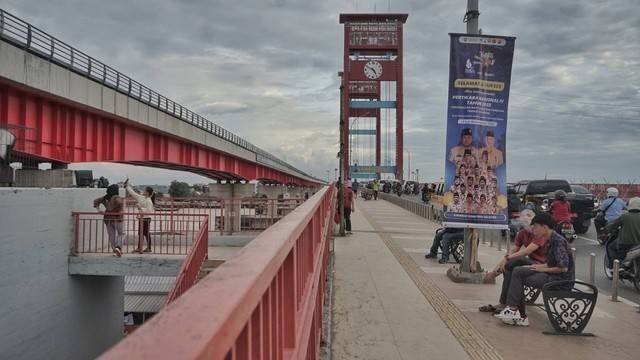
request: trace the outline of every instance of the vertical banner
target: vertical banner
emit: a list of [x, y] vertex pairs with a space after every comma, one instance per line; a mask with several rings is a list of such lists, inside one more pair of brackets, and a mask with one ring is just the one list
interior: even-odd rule
[[506, 177], [506, 132], [509, 89], [515, 38], [485, 35], [450, 34], [450, 65], [446, 144], [444, 214], [443, 225], [449, 227], [466, 227], [504, 229], [508, 225]]

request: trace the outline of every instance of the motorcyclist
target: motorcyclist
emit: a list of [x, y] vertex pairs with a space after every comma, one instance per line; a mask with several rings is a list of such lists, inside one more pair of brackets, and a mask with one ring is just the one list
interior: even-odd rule
[[554, 195], [554, 200], [551, 205], [550, 210], [552, 216], [554, 221], [558, 224], [569, 221], [570, 222], [572, 218], [571, 205], [566, 199], [567, 195], [565, 191], [561, 190], [557, 190]]
[[602, 203], [599, 208], [599, 210], [601, 213], [596, 216], [594, 220], [594, 224], [598, 233], [599, 234], [605, 226], [620, 217], [625, 206], [624, 201], [618, 197], [619, 192], [617, 188], [611, 187], [606, 190], [607, 198]]
[[619, 234], [617, 239], [609, 243], [608, 247], [608, 251], [610, 255], [609, 260], [609, 268], [613, 268], [613, 261], [616, 259], [622, 260], [630, 249], [636, 246], [640, 245], [640, 197], [635, 197], [630, 199], [627, 208], [628, 208], [628, 212], [619, 216], [619, 217], [611, 222], [605, 227], [605, 231], [610, 233], [616, 229], [620, 228]]
[[422, 192], [421, 197], [423, 202], [428, 203], [429, 201], [429, 196], [428, 198], [429, 192], [429, 186], [426, 182], [420, 191]]

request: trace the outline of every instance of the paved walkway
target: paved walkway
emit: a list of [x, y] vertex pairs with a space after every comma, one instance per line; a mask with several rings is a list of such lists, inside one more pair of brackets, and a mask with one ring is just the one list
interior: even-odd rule
[[[352, 216], [354, 235], [335, 239], [335, 263], [332, 352], [334, 359], [607, 359], [637, 359], [640, 352], [640, 315], [629, 305], [611, 302], [607, 296], [600, 296], [592, 318], [586, 330], [595, 333], [595, 337], [544, 336], [541, 331], [552, 329], [544, 312], [532, 306], [528, 308], [531, 326], [527, 328], [516, 328], [506, 325], [489, 315], [476, 311], [479, 305], [496, 302], [500, 285], [474, 285], [453, 283], [444, 275], [449, 267], [424, 258], [425, 249], [431, 244], [437, 225], [385, 201], [365, 201], [358, 199], [355, 212]], [[486, 267], [493, 265], [504, 253], [481, 243], [479, 250], [479, 261]]]

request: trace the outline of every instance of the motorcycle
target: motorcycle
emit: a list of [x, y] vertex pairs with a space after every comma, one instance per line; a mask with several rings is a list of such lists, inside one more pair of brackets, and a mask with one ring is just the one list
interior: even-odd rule
[[[573, 226], [571, 220], [566, 220], [558, 223], [556, 227], [556, 232], [563, 236], [570, 244], [577, 239], [577, 235]], [[547, 199], [542, 201], [541, 209], [551, 215], [552, 210], [550, 205]], [[572, 219], [578, 216], [576, 215], [578, 214], [572, 213], [571, 216]]]
[[382, 187], [382, 191], [385, 193], [390, 193], [391, 191], [391, 184], [388, 182], [384, 182], [383, 186]]
[[557, 232], [559, 233], [570, 243], [577, 239], [577, 235], [571, 222], [572, 221], [561, 221], [557, 226]]
[[427, 185], [425, 184], [422, 189], [421, 198], [422, 201], [426, 204], [430, 203], [429, 202], [429, 190]]
[[[624, 258], [620, 263], [618, 277], [620, 281], [624, 282], [625, 280], [631, 282], [634, 286], [637, 292], [640, 292], [640, 245], [637, 245], [629, 250]], [[618, 233], [609, 234], [607, 241], [605, 243], [604, 270], [605, 275], [609, 280], [613, 280], [613, 269], [609, 267], [609, 259], [611, 258], [609, 252], [608, 245], [616, 239]]]

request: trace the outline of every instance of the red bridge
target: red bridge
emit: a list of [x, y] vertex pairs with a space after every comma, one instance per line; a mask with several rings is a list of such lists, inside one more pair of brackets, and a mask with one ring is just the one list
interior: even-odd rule
[[0, 126], [12, 134], [14, 156], [34, 162], [50, 162], [55, 166], [76, 162], [109, 162], [148, 166], [187, 171], [220, 180], [261, 180], [265, 182], [310, 186], [321, 182], [243, 139], [93, 58], [0, 9]]

